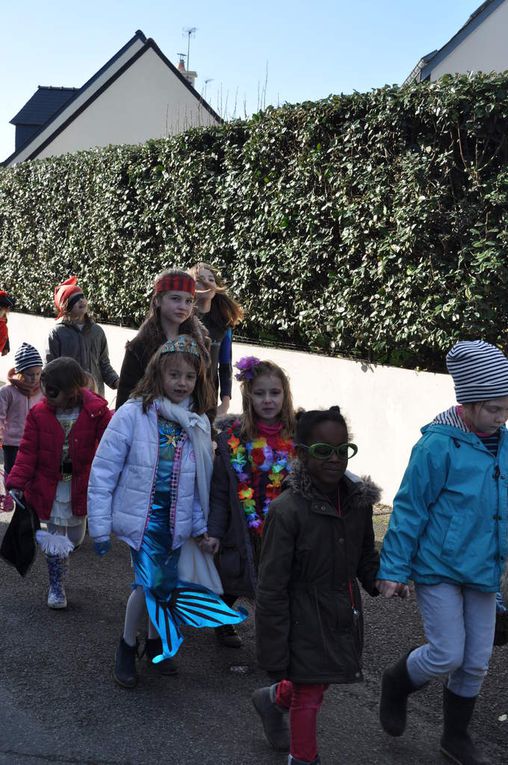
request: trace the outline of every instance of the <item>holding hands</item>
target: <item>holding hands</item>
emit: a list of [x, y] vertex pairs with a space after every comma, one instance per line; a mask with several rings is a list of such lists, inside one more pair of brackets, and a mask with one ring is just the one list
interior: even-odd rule
[[377, 580], [375, 584], [381, 595], [387, 598], [390, 598], [395, 596], [404, 599], [409, 597], [409, 589], [408, 585], [398, 582], [394, 582], [386, 580]]
[[213, 537], [209, 537], [206, 533], [197, 541], [202, 552], [207, 552], [214, 555], [218, 552], [220, 545], [220, 540]]

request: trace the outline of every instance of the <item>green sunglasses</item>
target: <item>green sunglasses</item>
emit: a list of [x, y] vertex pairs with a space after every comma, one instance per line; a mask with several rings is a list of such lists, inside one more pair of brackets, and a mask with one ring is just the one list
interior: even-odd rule
[[355, 456], [358, 451], [358, 447], [353, 443], [345, 443], [335, 446], [323, 443], [316, 443], [309, 446], [302, 444], [298, 444], [299, 447], [307, 450], [310, 456], [319, 460], [329, 460], [334, 452], [339, 459], [349, 459]]

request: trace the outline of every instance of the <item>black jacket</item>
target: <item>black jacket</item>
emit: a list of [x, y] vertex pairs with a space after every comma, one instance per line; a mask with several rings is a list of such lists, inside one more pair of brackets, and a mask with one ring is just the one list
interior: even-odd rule
[[372, 504], [379, 500], [379, 489], [368, 480], [353, 480], [345, 475], [340, 484], [341, 517], [329, 502], [310, 482], [300, 463], [296, 463], [295, 469], [287, 481], [289, 487], [272, 503], [265, 526], [256, 597], [256, 636], [259, 665], [277, 678], [286, 678], [298, 683], [348, 683], [362, 680], [361, 655], [363, 647], [363, 626], [361, 600], [357, 578], [369, 594], [378, 595], [375, 583], [379, 560], [375, 545], [372, 517]]
[[217, 446], [215, 454], [213, 474], [211, 483], [210, 508], [207, 526], [209, 536], [215, 537], [221, 540], [221, 546], [216, 561], [225, 593], [231, 595], [254, 597], [256, 585], [256, 571], [253, 548], [243, 508], [238, 498], [238, 483], [236, 475], [231, 465], [229, 447], [227, 443], [229, 436], [228, 432], [221, 432], [216, 439]]
[[131, 393], [143, 376], [149, 361], [153, 353], [144, 342], [135, 337], [127, 344], [123, 361], [120, 373], [116, 401], [116, 410], [129, 398]]

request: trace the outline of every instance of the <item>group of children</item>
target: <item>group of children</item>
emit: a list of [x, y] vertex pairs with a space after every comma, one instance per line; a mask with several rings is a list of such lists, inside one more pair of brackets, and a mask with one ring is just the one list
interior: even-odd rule
[[[174, 657], [182, 642], [181, 624], [215, 628], [220, 643], [237, 648], [243, 643], [235, 628], [247, 615], [233, 606], [240, 596], [255, 600], [257, 658], [273, 683], [255, 691], [251, 698], [269, 744], [295, 765], [319, 764], [316, 722], [325, 691], [331, 683], [352, 683], [362, 680], [363, 615], [359, 583], [370, 596], [407, 597], [409, 581], [414, 582], [427, 642], [403, 657], [383, 674], [380, 713], [381, 727], [393, 737], [405, 732], [407, 698], [435, 677], [443, 680], [443, 732], [440, 751], [454, 762], [469, 765], [488, 764], [467, 731], [493, 647], [497, 594], [508, 550], [508, 361], [497, 348], [481, 341], [459, 341], [446, 356], [458, 403], [423, 429], [397, 495], [380, 556], [375, 545], [372, 514], [380, 492], [374, 484], [349, 472], [348, 464], [359, 448], [349, 440], [348, 426], [339, 407], [295, 413], [288, 378], [279, 365], [250, 356], [236, 363], [242, 396], [242, 414], [216, 417], [217, 397], [221, 395], [220, 414], [226, 415], [231, 395], [231, 332], [243, 314], [209, 264], [198, 264], [189, 272], [170, 268], [156, 278], [148, 316], [127, 349], [119, 378], [112, 369], [102, 331], [88, 314], [86, 300], [75, 279], [66, 280], [54, 293], [61, 320], [51, 334], [46, 366], [35, 349], [24, 343], [16, 353], [14, 369], [0, 394], [0, 410], [7, 488], [30, 506], [47, 526], [37, 537], [47, 559], [50, 585], [47, 605], [58, 610], [68, 605], [64, 584], [70, 553], [82, 543], [87, 528], [100, 557], [110, 551], [112, 533], [127, 544], [131, 551], [133, 582], [114, 665], [115, 682], [130, 689], [138, 683], [137, 654], [142, 623], [148, 614], [145, 654], [163, 675], [177, 672]], [[104, 381], [119, 392], [114, 416], [97, 389]]]

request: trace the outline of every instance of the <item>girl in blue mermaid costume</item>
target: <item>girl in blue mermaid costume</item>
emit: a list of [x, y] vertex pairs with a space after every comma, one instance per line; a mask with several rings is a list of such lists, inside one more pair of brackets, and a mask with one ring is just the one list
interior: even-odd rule
[[205, 412], [213, 405], [213, 392], [207, 378], [206, 368], [195, 340], [186, 334], [164, 343], [149, 362], [144, 376], [129, 399], [115, 414], [103, 437], [92, 466], [88, 491], [89, 530], [99, 556], [109, 552], [111, 532], [130, 546], [134, 576], [133, 589], [127, 604], [124, 630], [116, 653], [114, 678], [122, 687], [133, 687], [137, 684], [136, 662], [138, 629], [147, 606], [150, 621], [145, 654], [167, 675], [176, 671], [173, 659], [182, 642], [181, 623], [203, 628], [238, 623], [246, 618], [245, 612], [232, 610], [220, 599], [221, 583], [214, 566], [207, 534], [209, 491], [213, 463], [210, 424]]

